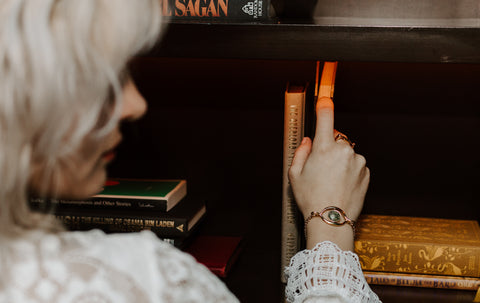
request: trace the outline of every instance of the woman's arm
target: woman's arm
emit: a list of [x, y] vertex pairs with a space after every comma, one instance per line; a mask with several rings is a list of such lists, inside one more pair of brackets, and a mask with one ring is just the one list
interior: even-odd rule
[[[350, 219], [357, 220], [362, 208], [365, 195], [368, 187], [370, 174], [364, 157], [356, 153], [349, 143], [344, 140], [335, 140], [334, 119], [334, 108], [332, 100], [328, 98], [320, 98], [317, 103], [317, 122], [316, 133], [313, 143], [309, 138], [305, 138], [297, 149], [290, 169], [289, 176], [296, 201], [304, 217], [308, 217], [312, 211], [320, 211], [329, 206], [336, 206], [343, 210]], [[315, 244], [325, 240], [329, 240], [335, 243], [343, 250], [353, 250], [353, 236], [352, 228], [347, 224], [340, 226], [327, 225], [319, 217], [314, 217], [307, 225], [307, 248], [312, 248]]]
[[[290, 265], [286, 270], [288, 281], [286, 289], [287, 302], [381, 302], [371, 290], [364, 278], [357, 255], [353, 253], [354, 243], [354, 228], [348, 224], [332, 225], [325, 223], [317, 214], [327, 207], [334, 206], [344, 212], [347, 218], [356, 221], [361, 211], [368, 186], [370, 173], [363, 156], [356, 154], [351, 143], [345, 138], [336, 140], [337, 133], [334, 128], [334, 108], [332, 100], [328, 98], [321, 98], [317, 103], [317, 121], [316, 134], [313, 141], [306, 137], [296, 151], [289, 173], [290, 180], [297, 204], [308, 224], [305, 227], [307, 249], [296, 254], [292, 259]], [[335, 219], [335, 212], [332, 217], [335, 222], [340, 223], [344, 221], [341, 215]], [[318, 212], [315, 216], [311, 217], [311, 212]], [[329, 216], [327, 210], [323, 217]]]

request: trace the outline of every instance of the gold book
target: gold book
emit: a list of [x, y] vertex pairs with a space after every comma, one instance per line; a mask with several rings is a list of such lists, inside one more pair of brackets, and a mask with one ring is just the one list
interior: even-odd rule
[[358, 255], [363, 271], [372, 271], [391, 272], [474, 277], [480, 277], [480, 228], [478, 222], [473, 220], [460, 220], [377, 215], [364, 215], [359, 218], [355, 244], [355, 251]]

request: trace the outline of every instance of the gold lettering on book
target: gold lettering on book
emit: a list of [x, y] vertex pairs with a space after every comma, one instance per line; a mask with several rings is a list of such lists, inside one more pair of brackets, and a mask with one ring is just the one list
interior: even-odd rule
[[286, 255], [288, 256], [292, 256], [296, 254], [297, 252], [297, 243], [298, 239], [297, 239], [296, 235], [292, 234], [293, 233], [288, 233], [286, 239]]
[[148, 227], [154, 227], [155, 225], [155, 220], [145, 220], [145, 226]]
[[174, 228], [174, 221], [170, 220], [155, 220], [155, 227], [163, 227]]
[[288, 223], [293, 224], [297, 223], [296, 222], [297, 214], [297, 208], [293, 198], [293, 193], [290, 186], [289, 186], [288, 190], [288, 194], [286, 198], [287, 200], [286, 218]]
[[136, 226], [143, 226], [144, 224], [143, 220], [141, 219], [130, 218], [126, 218], [123, 220], [123, 224], [125, 225]]
[[[288, 109], [288, 133], [287, 137], [288, 149], [291, 150], [295, 150], [299, 144], [299, 138], [298, 134], [300, 130], [298, 125], [299, 119], [299, 107], [295, 105], [291, 105]], [[291, 156], [290, 154], [289, 156], [288, 162], [290, 166], [293, 158], [293, 152]]]
[[93, 217], [91, 220], [93, 224], [113, 224], [114, 220], [114, 218], [102, 217]]

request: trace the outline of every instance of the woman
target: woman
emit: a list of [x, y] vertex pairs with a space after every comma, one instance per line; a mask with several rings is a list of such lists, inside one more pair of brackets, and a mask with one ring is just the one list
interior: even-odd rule
[[[122, 140], [119, 125], [122, 121], [138, 119], [146, 111], [146, 104], [126, 72], [128, 60], [158, 40], [161, 26], [158, 0], [0, 0], [0, 253], [1, 257], [0, 302], [238, 302], [223, 283], [190, 256], [159, 240], [150, 232], [110, 235], [98, 231], [82, 232], [66, 232], [54, 219], [28, 210], [27, 199], [29, 194], [68, 198], [85, 198], [99, 191], [105, 181], [107, 164], [113, 159], [115, 146]], [[297, 152], [291, 175], [296, 196], [304, 213], [321, 208], [326, 201], [336, 203], [355, 219], [361, 208], [368, 181], [365, 163], [342, 141], [333, 141], [333, 109], [320, 105], [319, 138], [313, 144], [307, 139]], [[355, 255], [343, 252], [332, 242], [322, 242], [320, 246], [297, 255], [288, 270], [291, 279], [288, 288], [290, 299], [299, 302], [305, 299], [317, 301], [330, 297], [346, 300], [351, 292], [361, 292], [361, 298], [376, 298], [362, 278]], [[309, 246], [324, 240], [334, 241], [343, 249], [351, 249], [352, 232], [347, 229], [324, 226], [313, 217], [308, 227]], [[305, 274], [304, 265], [324, 269], [324, 265], [339, 264], [352, 271], [356, 282], [362, 285], [361, 289], [346, 288], [342, 284], [316, 285], [318, 280], [335, 281], [320, 271]], [[334, 263], [317, 259], [327, 254], [341, 256]], [[329, 184], [336, 187], [333, 191], [320, 189]], [[330, 171], [315, 169], [326, 164]], [[338, 176], [325, 183], [325, 176]], [[326, 254], [319, 252], [326, 247]]]

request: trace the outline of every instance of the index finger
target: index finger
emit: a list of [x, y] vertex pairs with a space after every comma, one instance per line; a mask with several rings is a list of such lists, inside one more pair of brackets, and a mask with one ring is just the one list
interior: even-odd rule
[[314, 145], [321, 146], [326, 146], [334, 143], [334, 105], [332, 99], [325, 97], [323, 97], [318, 100], [316, 105], [317, 117], [317, 122], [314, 143]]

